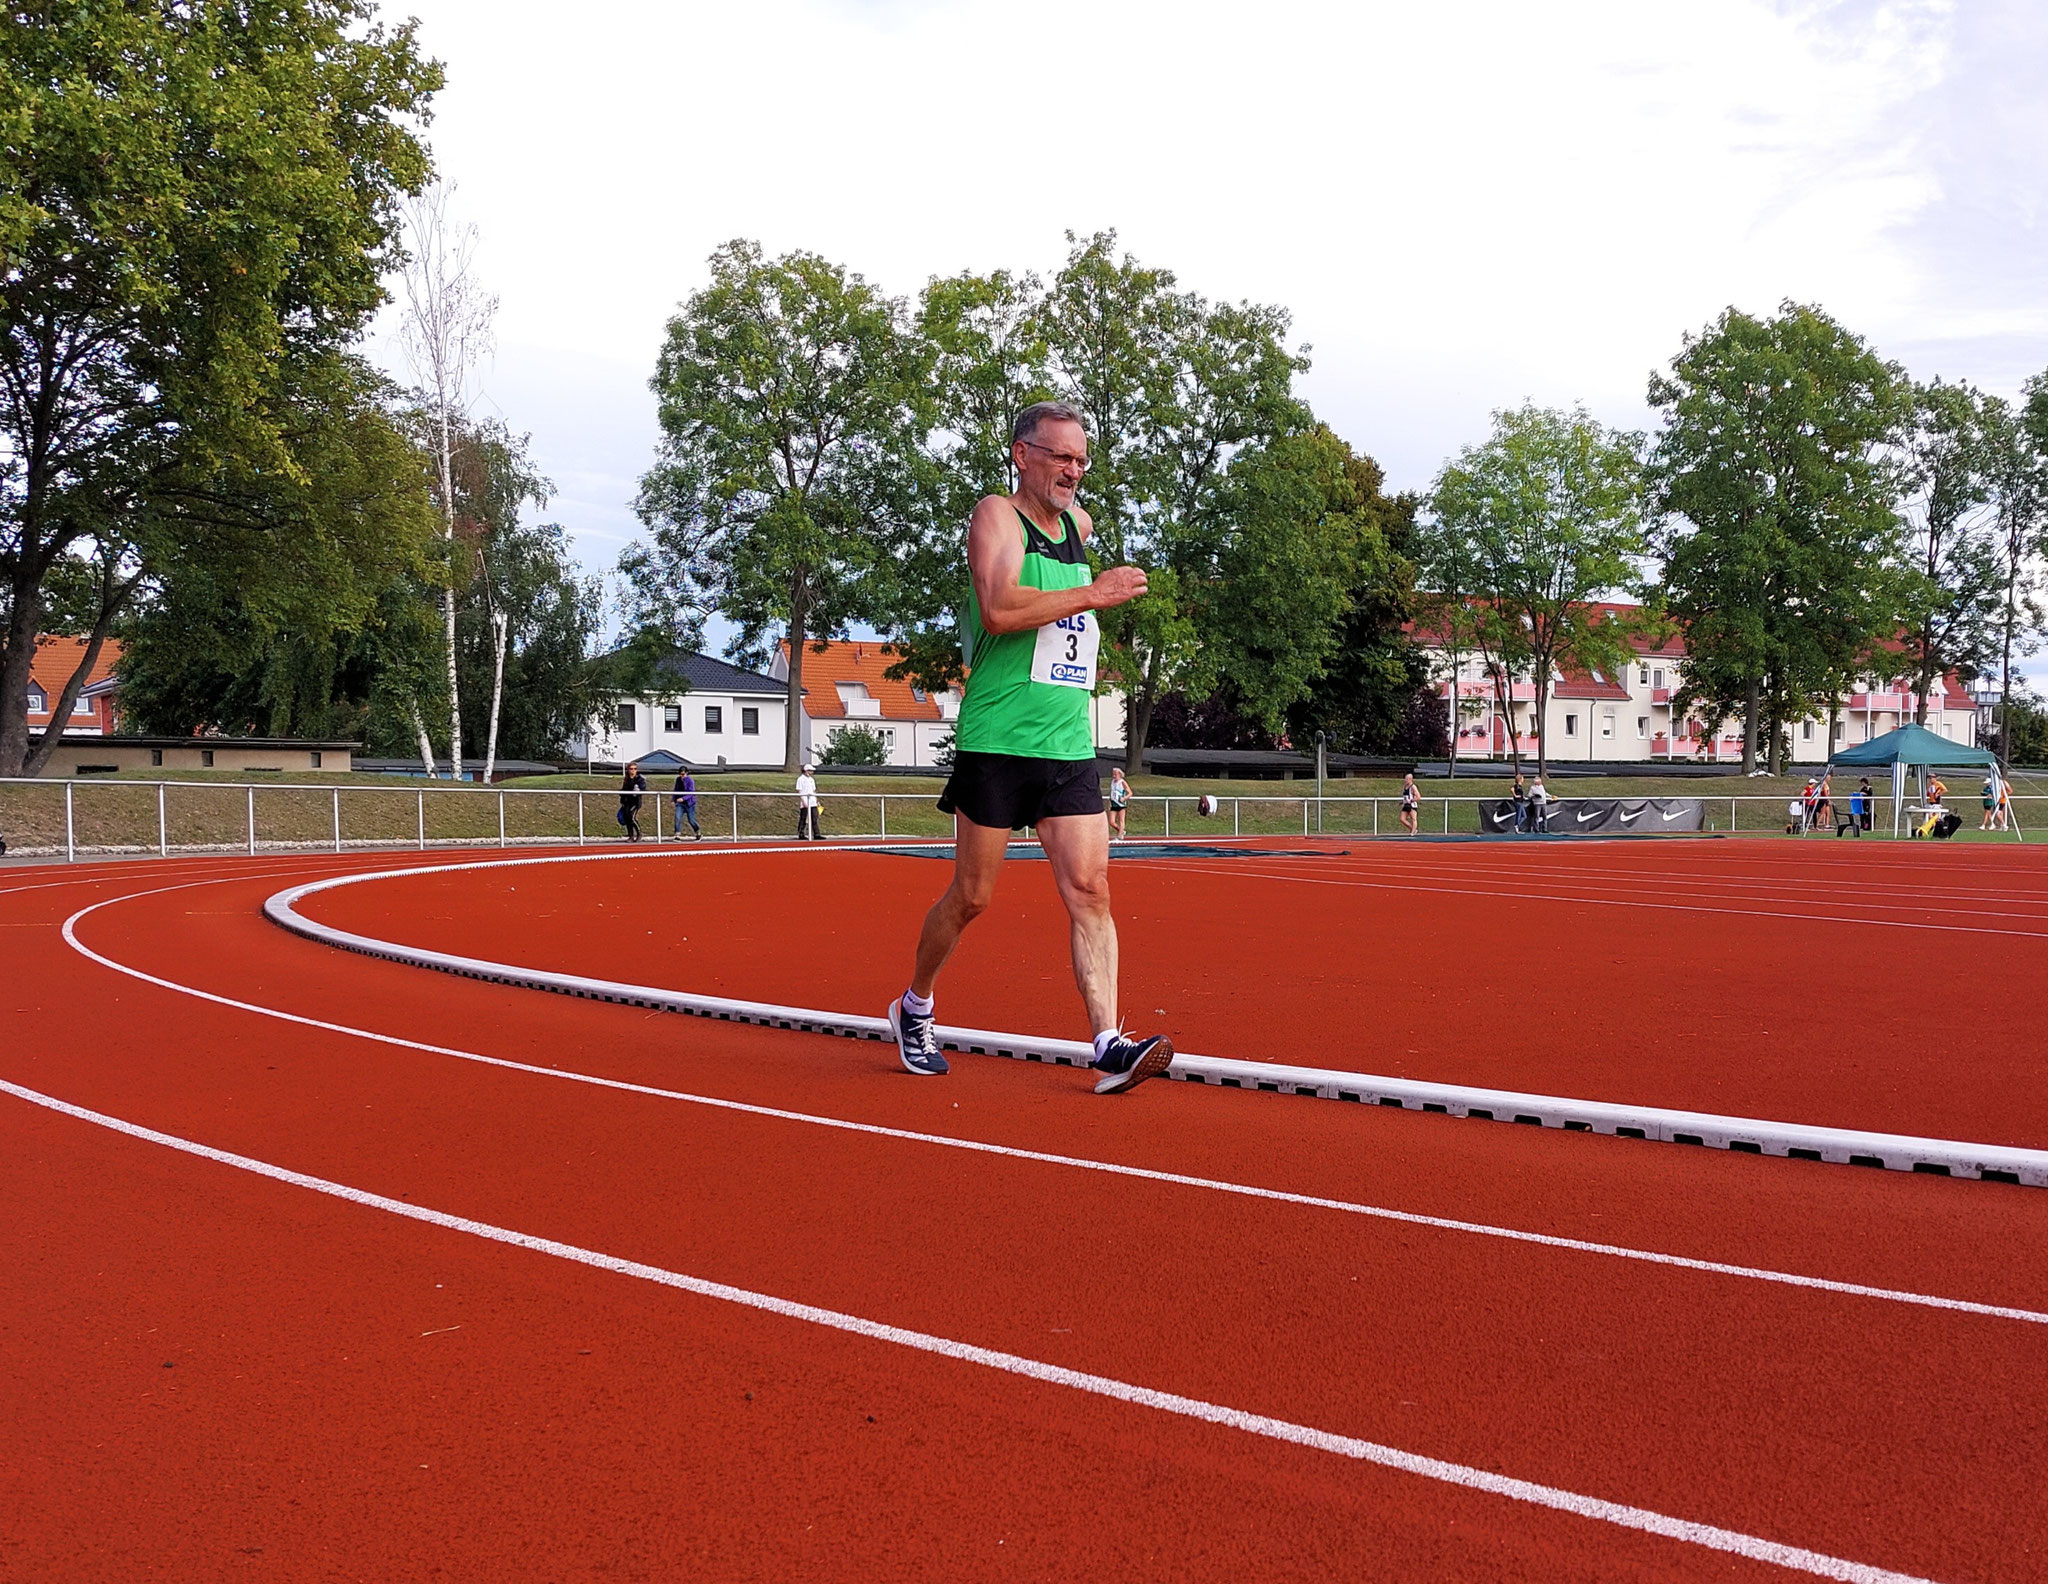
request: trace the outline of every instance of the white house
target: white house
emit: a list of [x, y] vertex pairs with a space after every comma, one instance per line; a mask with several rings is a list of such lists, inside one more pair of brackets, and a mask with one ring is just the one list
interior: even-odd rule
[[780, 768], [785, 754], [786, 692], [782, 683], [702, 654], [686, 653], [666, 657], [656, 664], [657, 680], [672, 680], [684, 685], [667, 690], [658, 685], [646, 694], [619, 702], [609, 720], [596, 723], [597, 729], [571, 741], [571, 752], [579, 758], [620, 764], [637, 759], [645, 769], [674, 769], [685, 763], [700, 767]]

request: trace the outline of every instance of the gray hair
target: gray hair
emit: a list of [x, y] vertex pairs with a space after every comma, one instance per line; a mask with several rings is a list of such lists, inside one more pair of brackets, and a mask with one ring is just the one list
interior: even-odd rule
[[1051, 422], [1071, 422], [1087, 430], [1086, 420], [1081, 410], [1071, 403], [1058, 401], [1041, 401], [1027, 406], [1016, 415], [1012, 427], [1012, 443], [1031, 442], [1041, 427]]

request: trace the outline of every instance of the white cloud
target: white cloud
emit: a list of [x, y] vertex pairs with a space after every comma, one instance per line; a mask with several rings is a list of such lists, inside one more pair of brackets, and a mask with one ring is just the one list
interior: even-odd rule
[[1418, 486], [1502, 404], [1583, 399], [1610, 421], [1640, 426], [1646, 374], [1726, 304], [1765, 310], [1786, 296], [1819, 302], [1917, 370], [2009, 384], [2048, 359], [2042, 279], [2041, 24], [2018, 5], [1787, 5], [1711, 0], [1679, 8], [1611, 0], [1539, 6], [1508, 0], [1442, 4], [1097, 4], [1040, 10], [939, 0], [752, 0], [748, 5], [622, 3], [565, 10], [519, 0], [421, 0], [422, 38], [450, 71], [430, 140], [483, 237], [478, 266], [503, 303], [491, 395], [564, 489], [555, 510], [602, 565], [634, 526], [627, 503], [654, 441], [648, 377], [668, 312], [702, 280], [705, 255], [734, 235], [819, 251], [906, 295], [935, 272], [1058, 265], [1064, 231], [1117, 227], [1132, 250], [1208, 294], [1284, 303], [1315, 352], [1307, 393], [1347, 439], [1382, 459], [1396, 485]]

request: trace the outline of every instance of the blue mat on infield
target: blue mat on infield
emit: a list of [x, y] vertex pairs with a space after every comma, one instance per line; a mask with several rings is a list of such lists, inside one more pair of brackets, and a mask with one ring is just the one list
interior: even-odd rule
[[[1108, 853], [1112, 860], [1187, 858], [1313, 858], [1348, 855], [1348, 849], [1331, 851], [1295, 850], [1216, 846], [1180, 843], [1112, 842]], [[883, 850], [890, 854], [922, 858], [951, 859], [954, 849], [949, 845], [892, 846]], [[1043, 861], [1046, 855], [1037, 843], [1013, 842], [1006, 856], [1011, 859]]]

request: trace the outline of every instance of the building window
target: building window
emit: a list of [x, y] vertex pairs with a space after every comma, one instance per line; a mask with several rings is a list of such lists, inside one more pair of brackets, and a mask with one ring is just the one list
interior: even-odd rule
[[1613, 711], [1603, 712], [1601, 720], [1601, 736], [1605, 739], [1611, 739], [1615, 734], [1615, 715]]
[[679, 733], [682, 729], [682, 711], [680, 705], [662, 706], [663, 716], [662, 724], [664, 733]]
[[1578, 721], [1578, 715], [1574, 713], [1568, 713], [1565, 717], [1565, 736], [1570, 737], [1575, 737], [1577, 733]]
[[1653, 685], [1660, 688], [1665, 686], [1665, 672], [1660, 668], [1653, 671]]
[[214, 749], [201, 749], [201, 763], [204, 768], [213, 768], [215, 761]]
[[1833, 724], [1833, 740], [1840, 743], [1845, 737], [1845, 722], [1838, 718]]
[[1650, 682], [1650, 669], [1646, 666], [1638, 666], [1638, 681], [1639, 685], [1648, 685]]
[[95, 713], [95, 706], [92, 700], [80, 697], [74, 704], [71, 713], [75, 717], [92, 717]]
[[615, 721], [615, 729], [619, 732], [634, 732], [637, 727], [637, 717], [636, 706], [630, 703], [622, 703], [616, 706]]
[[1802, 723], [1802, 740], [1809, 742], [1814, 739], [1814, 723], [1809, 720]]
[[919, 686], [913, 685], [911, 690], [914, 700], [919, 703], [928, 702], [928, 695], [925, 689]]
[[47, 696], [39, 687], [31, 686], [27, 696], [27, 710], [31, 713], [42, 713], [46, 711], [48, 706]]
[[1649, 717], [1640, 716], [1636, 718], [1637, 731], [1639, 739], [1647, 738], [1649, 734]]
[[318, 750], [309, 750], [310, 768], [317, 769], [322, 768], [322, 753]]
[[755, 707], [742, 707], [740, 712], [741, 720], [741, 735], [759, 735], [759, 709]]
[[154, 767], [161, 767], [163, 763], [163, 749], [151, 749], [151, 765]]
[[722, 734], [722, 706], [706, 706], [704, 712], [704, 729], [707, 734]]

